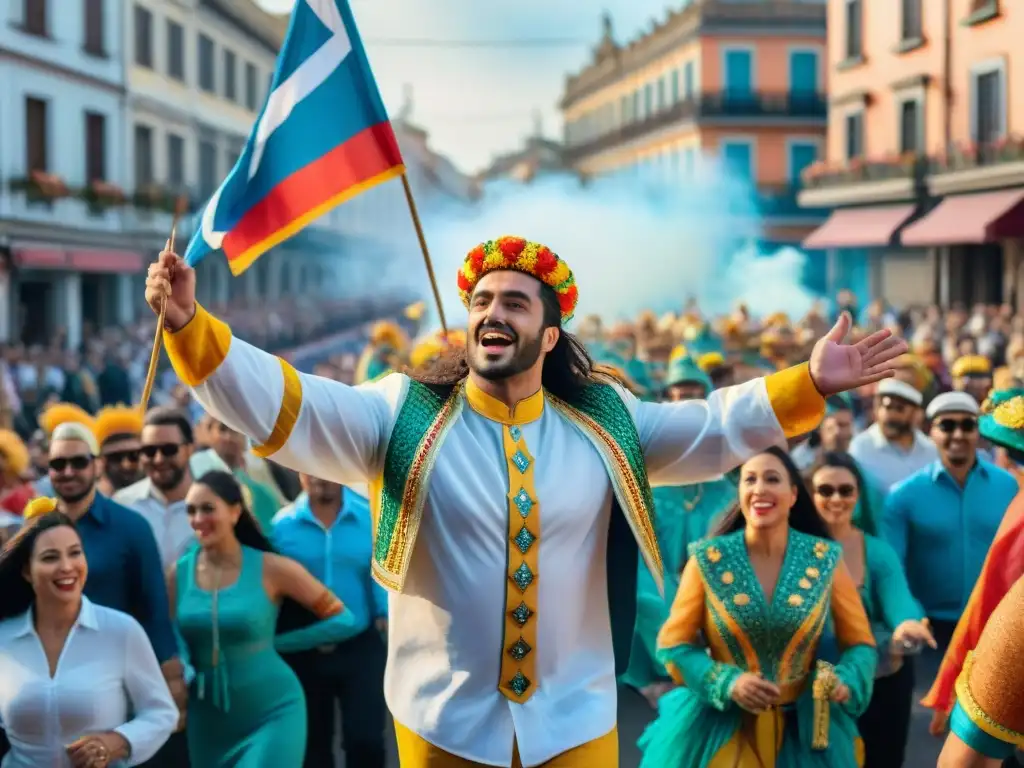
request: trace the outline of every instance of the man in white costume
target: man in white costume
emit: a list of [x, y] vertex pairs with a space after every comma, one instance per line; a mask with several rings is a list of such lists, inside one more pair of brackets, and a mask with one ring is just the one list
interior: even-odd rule
[[893, 375], [891, 363], [907, 346], [884, 330], [855, 345], [842, 344], [851, 322], [846, 314], [815, 348], [809, 363], [714, 393], [707, 401], [643, 403], [595, 370], [580, 342], [562, 329], [577, 305], [577, 287], [567, 264], [543, 245], [505, 236], [470, 250], [458, 277], [460, 294], [469, 310], [468, 347], [433, 365], [428, 375], [395, 373], [356, 387], [296, 372], [289, 364], [242, 341], [195, 302], [195, 273], [175, 253], [165, 253], [150, 268], [145, 297], [154, 311], [167, 300], [164, 341], [174, 368], [209, 413], [255, 440], [258, 454], [302, 472], [343, 484], [369, 482], [374, 515], [374, 577], [390, 591], [386, 699], [395, 720], [402, 768], [490, 766], [613, 768], [618, 765], [616, 671], [624, 671], [633, 633], [638, 552], [661, 587], [662, 564], [651, 521], [651, 485], [683, 485], [720, 476], [754, 453], [815, 428], [824, 413], [824, 397]]

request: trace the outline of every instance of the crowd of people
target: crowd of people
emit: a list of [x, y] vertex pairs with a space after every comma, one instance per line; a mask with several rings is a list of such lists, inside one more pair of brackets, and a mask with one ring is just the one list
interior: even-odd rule
[[[642, 556], [635, 566], [636, 608], [629, 662], [617, 675], [651, 702], [653, 722], [641, 740], [644, 767], [770, 764], [837, 768], [933, 765], [952, 718], [968, 742], [972, 723], [958, 706], [956, 685], [988, 618], [1016, 578], [991, 592], [994, 570], [1021, 553], [993, 560], [999, 542], [1024, 540], [1011, 512], [1024, 468], [1024, 320], [1005, 307], [893, 309], [878, 301], [860, 310], [851, 294], [802, 318], [752, 316], [743, 306], [727, 317], [707, 318], [693, 305], [675, 314], [607, 326], [595, 317], [581, 319], [576, 329], [598, 372], [631, 391], [639, 403], [700, 400], [802, 362], [843, 311], [854, 316], [853, 345], [886, 328], [910, 342], [910, 352], [895, 360], [896, 376], [829, 397], [821, 425], [788, 434], [788, 445], [750, 451], [700, 482], [675, 482], [687, 474], [667, 472], [653, 494], [653, 520], [665, 576]], [[0, 435], [2, 554], [0, 563], [0, 722], [6, 740], [4, 766], [333, 766], [337, 706], [347, 766], [385, 766], [385, 669], [389, 630], [388, 570], [377, 569], [380, 534], [371, 518], [371, 487], [289, 470], [267, 458], [282, 449], [271, 412], [259, 446], [240, 432], [253, 405], [210, 393], [206, 378], [183, 370], [181, 349], [154, 408], [143, 414], [128, 406], [141, 388], [153, 327], [91, 335], [82, 355], [12, 346], [4, 351], [5, 398], [15, 420]], [[409, 310], [396, 320], [374, 324], [362, 352], [327, 353], [314, 366], [320, 377], [373, 388], [390, 371], [419, 371], [433, 385], [449, 376], [468, 340], [464, 329], [412, 340], [422, 312]], [[329, 310], [293, 304], [289, 310], [230, 313], [231, 330], [258, 346], [281, 348], [364, 320], [380, 307], [348, 303]], [[525, 562], [510, 578], [524, 601], [509, 610], [521, 633], [507, 653], [520, 664], [529, 657], [527, 592], [537, 574]], [[926, 695], [936, 747], [931, 756], [906, 753], [914, 700]], [[517, 426], [505, 426], [510, 472], [530, 466]], [[435, 621], [426, 595], [412, 594], [401, 604], [421, 621]], [[530, 690], [522, 668], [498, 688], [513, 701]], [[403, 755], [419, 754], [411, 722], [395, 723]], [[527, 521], [532, 502], [510, 492], [512, 519]], [[524, 523], [514, 538], [525, 559], [535, 536]], [[514, 759], [528, 764], [530, 744], [518, 743]], [[611, 526], [608, 548], [631, 533]], [[1016, 766], [1009, 747], [998, 756]]]

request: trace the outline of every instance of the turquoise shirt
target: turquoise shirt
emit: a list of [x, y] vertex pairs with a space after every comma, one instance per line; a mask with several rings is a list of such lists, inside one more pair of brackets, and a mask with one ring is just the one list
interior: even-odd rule
[[891, 488], [880, 523], [883, 536], [892, 546], [905, 571], [911, 591], [930, 618], [956, 622], [961, 616], [1006, 509], [1019, 490], [1018, 482], [1011, 474], [979, 458], [962, 488], [938, 460]]

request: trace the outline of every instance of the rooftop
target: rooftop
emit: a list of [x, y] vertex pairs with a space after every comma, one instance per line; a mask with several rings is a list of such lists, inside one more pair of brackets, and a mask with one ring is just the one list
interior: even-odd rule
[[221, 14], [245, 31], [274, 53], [279, 51], [287, 31], [290, 19], [290, 14], [271, 14], [258, 7], [253, 0], [201, 0], [203, 5]]

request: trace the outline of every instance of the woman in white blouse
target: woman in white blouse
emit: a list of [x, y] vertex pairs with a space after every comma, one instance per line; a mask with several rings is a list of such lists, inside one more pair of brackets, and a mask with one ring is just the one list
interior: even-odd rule
[[10, 750], [0, 763], [1, 768], [100, 768], [138, 765], [152, 757], [175, 729], [179, 716], [149, 641], [140, 625], [129, 615], [94, 604], [82, 595], [88, 569], [80, 538], [70, 518], [52, 510], [32, 519], [5, 547], [0, 558], [0, 721], [10, 743]]

